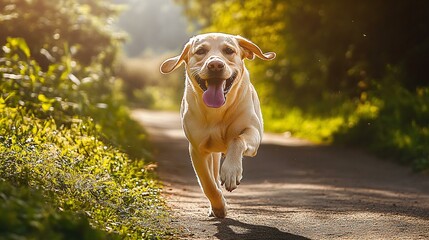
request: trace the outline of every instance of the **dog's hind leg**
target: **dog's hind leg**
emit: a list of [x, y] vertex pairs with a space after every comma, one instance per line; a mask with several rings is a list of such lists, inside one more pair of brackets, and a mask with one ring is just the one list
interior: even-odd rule
[[209, 214], [215, 216], [219, 218], [224, 218], [227, 213], [226, 202], [222, 194], [222, 190], [218, 186], [217, 182], [216, 177], [218, 178], [218, 174], [215, 175], [213, 171], [215, 169], [219, 170], [219, 167], [215, 167], [219, 161], [217, 157], [212, 155], [208, 153], [202, 153], [197, 150], [190, 145], [190, 153], [192, 161], [193, 166], [198, 178], [201, 187], [204, 193], [210, 202], [211, 208]]

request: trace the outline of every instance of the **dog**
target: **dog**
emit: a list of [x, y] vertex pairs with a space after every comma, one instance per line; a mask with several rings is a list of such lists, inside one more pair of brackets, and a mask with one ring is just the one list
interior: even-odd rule
[[[245, 38], [222, 33], [208, 33], [195, 36], [185, 45], [180, 55], [165, 60], [160, 67], [161, 73], [166, 74], [171, 72], [184, 63], [186, 71], [185, 90], [181, 105], [180, 114], [184, 131], [189, 143], [189, 151], [192, 163], [200, 185], [205, 195], [210, 202], [210, 208], [209, 215], [219, 218], [225, 218], [227, 214], [227, 205], [221, 189], [224, 184], [227, 191], [233, 191], [239, 185], [242, 178], [242, 156], [255, 156], [262, 139], [263, 131], [263, 122], [259, 99], [254, 87], [250, 82], [249, 73], [244, 64], [245, 59], [253, 60], [256, 56], [264, 60], [272, 60], [277, 55], [273, 52], [264, 53], [257, 45]], [[224, 158], [221, 165], [221, 157]]]

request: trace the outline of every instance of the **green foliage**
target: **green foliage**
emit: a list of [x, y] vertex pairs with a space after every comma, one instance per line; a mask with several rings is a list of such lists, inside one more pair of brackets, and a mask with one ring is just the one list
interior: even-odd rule
[[0, 60], [0, 71], [2, 78], [0, 93], [4, 106], [22, 106], [40, 118], [52, 117], [60, 124], [69, 124], [74, 121], [74, 116], [78, 115], [92, 118], [99, 128], [103, 138], [110, 143], [122, 149], [134, 157], [148, 155], [145, 149], [141, 147], [145, 139], [144, 135], [139, 134], [139, 126], [131, 120], [125, 105], [125, 100], [120, 91], [122, 86], [113, 76], [104, 72], [96, 66], [85, 71], [89, 75], [80, 81], [74, 74], [75, 69], [72, 65], [73, 61], [70, 56], [64, 56], [60, 62], [50, 65], [48, 71], [44, 72], [34, 59], [27, 57], [29, 50], [23, 39], [9, 38], [8, 42], [3, 48], [4, 52], [4, 58]]
[[45, 202], [50, 200], [45, 198], [36, 190], [31, 190], [25, 187], [14, 187], [0, 180], [0, 213], [0, 239], [80, 239], [84, 240], [107, 239], [114, 239], [113, 234], [109, 237], [104, 232], [91, 228], [86, 217], [80, 217], [65, 211], [59, 211]]
[[[120, 41], [110, 27], [116, 8], [102, 0], [69, 0], [49, 2], [42, 0], [8, 0], [0, 2], [0, 40], [1, 46], [0, 61], [0, 189], [7, 197], [1, 196], [0, 209], [9, 209], [2, 212], [1, 221], [8, 221], [18, 217], [19, 222], [12, 222], [3, 229], [1, 236], [15, 236], [30, 239], [58, 239], [62, 238], [97, 239], [115, 238], [126, 239], [152, 239], [169, 238], [171, 230], [166, 223], [167, 217], [159, 186], [152, 171], [153, 165], [147, 163], [144, 158], [148, 156], [145, 135], [138, 124], [130, 119], [125, 100], [121, 92], [122, 85], [114, 76], [114, 64]], [[36, 195], [29, 199], [28, 194]]]
[[[48, 72], [43, 72], [35, 61], [31, 59], [30, 53], [26, 54], [27, 46], [21, 39], [10, 39], [5, 48], [5, 58], [1, 63], [2, 69], [0, 120], [0, 157], [2, 161], [0, 171], [1, 178], [14, 185], [39, 189], [59, 208], [72, 212], [85, 213], [94, 227], [132, 238], [144, 237], [149, 239], [164, 235], [166, 223], [160, 223], [166, 216], [159, 198], [159, 188], [142, 160], [131, 161], [128, 156], [113, 148], [123, 146], [112, 140], [122, 139], [122, 145], [134, 140], [133, 145], [126, 145], [125, 150], [141, 148], [143, 139], [137, 124], [130, 121], [127, 110], [123, 106], [124, 102], [115, 88], [105, 93], [109, 104], [92, 107], [91, 99], [98, 96], [89, 96], [91, 89], [99, 86], [89, 84], [80, 89], [82, 85], [61, 76], [68, 76], [67, 68], [61, 62], [50, 67]], [[91, 115], [101, 120], [97, 121], [84, 115]], [[143, 156], [135, 152], [135, 156]]]
[[2, 0], [0, 3], [0, 32], [2, 32], [0, 39], [0, 45], [6, 44], [6, 37], [19, 37], [25, 39], [30, 45], [30, 49], [39, 65], [46, 70], [50, 64], [60, 61], [63, 56], [72, 54], [75, 61], [83, 65], [75, 68], [83, 68], [92, 64], [101, 64], [108, 68], [115, 60], [118, 45], [123, 36], [112, 31], [113, 18], [118, 14], [119, 10], [117, 6], [110, 4], [103, 0], [67, 0], [57, 1], [35, 0]]
[[252, 0], [247, 1], [233, 0], [229, 1], [211, 0], [202, 1], [190, 0], [177, 0], [182, 4], [191, 19], [204, 25], [203, 31], [227, 32], [244, 36], [258, 44], [264, 50], [277, 52], [277, 58], [270, 62], [255, 61], [247, 63], [255, 86], [260, 96], [267, 130], [283, 132], [288, 131], [295, 136], [307, 138], [319, 142], [344, 141], [354, 144], [359, 143], [378, 152], [393, 154], [385, 154], [411, 164], [418, 170], [429, 169], [429, 156], [427, 150], [427, 125], [429, 118], [426, 108], [428, 101], [426, 94], [428, 88], [426, 59], [429, 54], [429, 22], [427, 16], [429, 9], [429, 1], [404, 2], [398, 1], [387, 4], [382, 0], [346, 1]]
[[[90, 107], [89, 95], [92, 85], [83, 90], [69, 79], [61, 77], [68, 75], [62, 63], [50, 66], [50, 71], [42, 72], [36, 62], [26, 56], [26, 43], [20, 39], [9, 39], [6, 49], [6, 57], [0, 64], [2, 73], [0, 105], [0, 178], [14, 185], [39, 189], [57, 207], [68, 211], [85, 213], [94, 227], [118, 234], [128, 238], [152, 238], [165, 235], [167, 224], [159, 222], [166, 217], [160, 197], [158, 185], [142, 160], [131, 161], [128, 156], [114, 149], [128, 143], [123, 149], [141, 157], [144, 137], [137, 124], [129, 119], [127, 110], [123, 106], [124, 102], [114, 96], [120, 94], [113, 88], [116, 92], [110, 91], [109, 106]], [[94, 119], [84, 115], [93, 115]]]
[[424, 171], [429, 169], [429, 135], [428, 117], [429, 115], [429, 88], [420, 87], [413, 92], [403, 88], [397, 81], [397, 77], [403, 75], [395, 69], [391, 69], [385, 79], [368, 94], [366, 103], [377, 102], [380, 110], [374, 115], [364, 115], [359, 117], [357, 122], [349, 126], [344, 126], [341, 130], [337, 132], [335, 140], [338, 142], [343, 142], [366, 147], [371, 149], [380, 155], [385, 157], [397, 159], [403, 163], [408, 164], [412, 164], [413, 168], [418, 171]]
[[86, 215], [90, 219], [91, 225], [98, 229], [118, 234], [128, 238], [137, 239], [142, 237], [149, 239], [164, 235], [168, 225], [161, 220], [167, 219], [163, 207], [163, 202], [159, 198], [159, 187], [153, 177], [150, 166], [145, 166], [143, 161], [131, 161], [127, 155], [104, 143], [97, 138], [97, 128], [93, 122], [76, 119], [70, 127], [58, 126], [54, 119], [40, 120], [29, 114], [22, 107], [16, 108], [4, 108], [0, 114], [0, 157], [1, 161], [0, 170], [0, 178], [4, 181], [15, 186], [41, 190], [57, 208], [70, 212], [79, 212]]

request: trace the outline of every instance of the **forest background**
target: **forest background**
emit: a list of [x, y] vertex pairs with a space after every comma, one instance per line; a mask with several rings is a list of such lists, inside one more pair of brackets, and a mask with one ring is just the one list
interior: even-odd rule
[[256, 43], [265, 51], [276, 51], [276, 61], [266, 62], [256, 60], [246, 62], [261, 100], [266, 130], [327, 144], [333, 143], [368, 149], [385, 158], [409, 165], [416, 171], [427, 172], [429, 168], [429, 84], [427, 76], [429, 49], [429, 2], [421, 0], [411, 1], [343, 1], [253, 0], [244, 1], [190, 0], [129, 0], [125, 1], [89, 0], [0, 0], [0, 213], [0, 236], [7, 238], [53, 239], [71, 236], [81, 239], [167, 239], [174, 236], [156, 178], [146, 135], [137, 123], [130, 119], [127, 105], [163, 109], [178, 109], [183, 88], [184, 71], [176, 71], [175, 75], [163, 76], [158, 71], [161, 61], [177, 54], [190, 36], [202, 32], [216, 31], [242, 35]]
[[[151, 38], [129, 44], [125, 50], [134, 58], [138, 52], [141, 57], [125, 61], [123, 74], [126, 84], [127, 94], [136, 104], [151, 108], [178, 109], [183, 88], [183, 69], [172, 76], [163, 76], [155, 70], [163, 60], [178, 53], [191, 35], [204, 32], [224, 32], [241, 35], [250, 39], [266, 51], [275, 51], [277, 55], [276, 61], [266, 62], [255, 60], [246, 63], [261, 99], [266, 130], [306, 139], [320, 143], [331, 143], [355, 146], [370, 150], [382, 157], [410, 165], [418, 172], [429, 168], [429, 80], [427, 76], [429, 49], [429, 2], [420, 0], [391, 2], [382, 0], [346, 1], [251, 0], [247, 1], [233, 0], [226, 1], [208, 0], [178, 0], [174, 1], [180, 8], [171, 5], [171, 1], [149, 1], [143, 2], [129, 0], [133, 6], [128, 13], [123, 15], [119, 23], [125, 29], [138, 29], [142, 22], [151, 25], [143, 29], [158, 29], [157, 34], [148, 34], [138, 31], [129, 31], [135, 39]], [[132, 19], [146, 19], [134, 24], [128, 25]], [[185, 13], [189, 23], [184, 22], [181, 10]], [[135, 43], [146, 42], [145, 47]], [[146, 8], [137, 7], [152, 4]]]

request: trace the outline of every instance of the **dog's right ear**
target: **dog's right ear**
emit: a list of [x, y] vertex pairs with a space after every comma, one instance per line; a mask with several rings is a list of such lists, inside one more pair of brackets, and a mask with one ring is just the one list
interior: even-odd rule
[[160, 72], [164, 74], [167, 74], [171, 72], [180, 66], [183, 62], [187, 60], [189, 50], [191, 45], [191, 41], [189, 41], [184, 47], [180, 55], [170, 58], [166, 60], [161, 64], [160, 68]]

